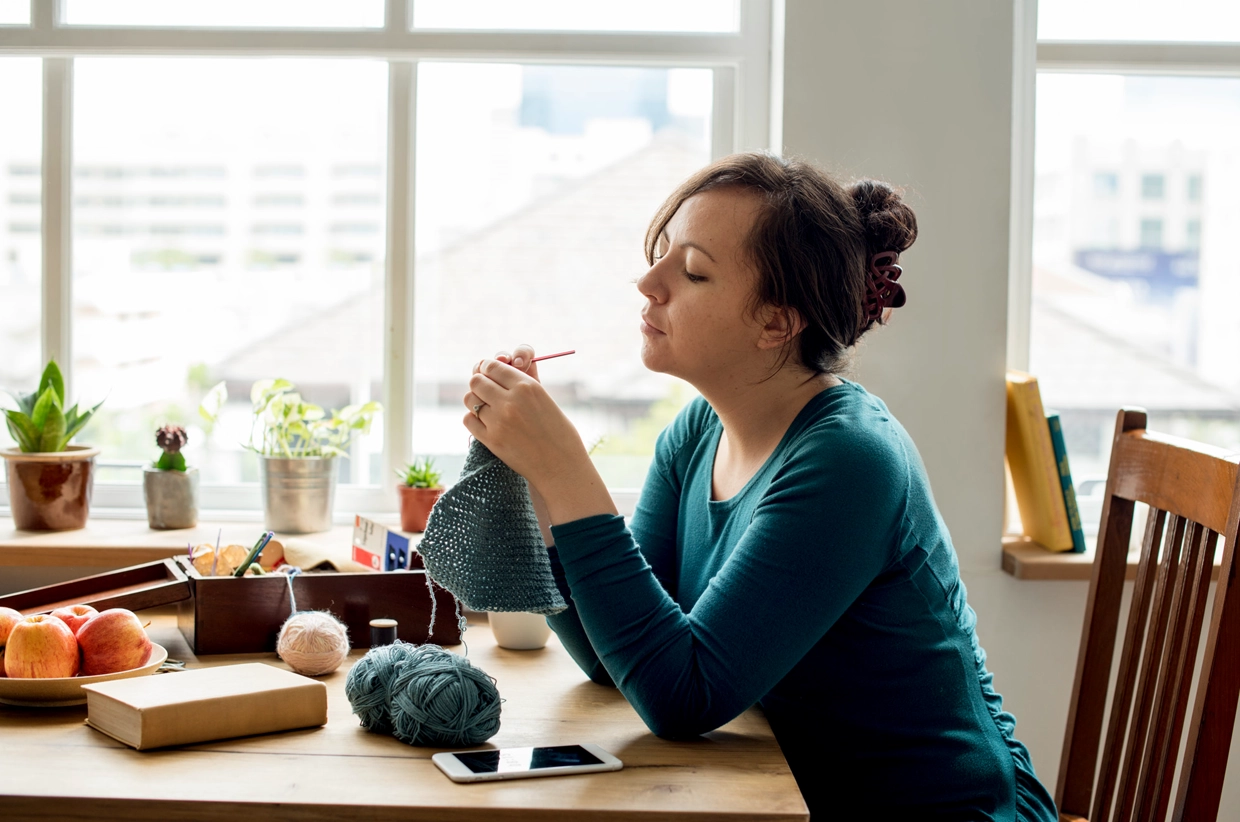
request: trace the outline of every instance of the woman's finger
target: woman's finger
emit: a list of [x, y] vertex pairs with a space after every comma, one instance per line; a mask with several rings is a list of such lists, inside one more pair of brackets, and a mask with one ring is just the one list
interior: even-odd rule
[[530, 364], [535, 355], [533, 347], [527, 344], [522, 343], [516, 347], [512, 354], [510, 361], [513, 366], [524, 371]]
[[485, 401], [483, 400], [471, 391], [463, 397], [463, 403], [467, 410], [472, 414], [474, 413], [474, 407], [480, 405], [486, 405]]
[[[512, 366], [494, 359], [488, 359], [483, 362], [478, 373], [471, 378], [471, 389], [474, 381], [479, 377], [484, 377], [506, 389], [511, 389], [524, 380], [529, 378], [523, 372]], [[486, 395], [482, 394], [483, 398], [486, 399]]]

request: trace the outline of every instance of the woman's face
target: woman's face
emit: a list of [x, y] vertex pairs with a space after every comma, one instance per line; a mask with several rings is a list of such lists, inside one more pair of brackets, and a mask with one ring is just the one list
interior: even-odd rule
[[654, 264], [636, 283], [647, 302], [642, 313], [642, 359], [647, 368], [681, 377], [694, 384], [730, 374], [764, 352], [758, 347], [763, 325], [750, 315], [758, 274], [742, 249], [760, 209], [757, 195], [738, 189], [714, 189], [689, 197], [671, 218], [656, 245]]

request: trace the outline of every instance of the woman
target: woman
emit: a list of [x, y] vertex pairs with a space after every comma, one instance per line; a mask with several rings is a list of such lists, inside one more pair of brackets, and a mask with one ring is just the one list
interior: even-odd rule
[[866, 818], [1056, 820], [1055, 810], [991, 685], [947, 529], [936, 509], [923, 465], [910, 438], [879, 399], [838, 375], [859, 337], [905, 301], [895, 260], [916, 239], [916, 216], [890, 187], [868, 180], [845, 188], [814, 167], [754, 153], [728, 157], [699, 172], [673, 193], [654, 218], [645, 241], [650, 268], [636, 283], [646, 300], [641, 323], [643, 364], [686, 380], [701, 393], [662, 434], [636, 510], [627, 530], [576, 431], [540, 385], [529, 346], [478, 364], [465, 397], [467, 430], [529, 481], [541, 519], [549, 523], [552, 566], [570, 609], [548, 619], [570, 653], [592, 680], [617, 685], [654, 733], [673, 737], [701, 734], [721, 726], [755, 703], [761, 703], [814, 816], [867, 812]]

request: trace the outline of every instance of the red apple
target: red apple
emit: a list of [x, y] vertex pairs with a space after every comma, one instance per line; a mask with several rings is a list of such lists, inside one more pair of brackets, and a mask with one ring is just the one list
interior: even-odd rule
[[47, 615], [38, 614], [24, 617], [12, 628], [5, 650], [5, 670], [8, 677], [17, 678], [59, 678], [76, 676], [79, 669], [79, 655], [77, 643], [71, 630], [60, 619]]
[[0, 607], [0, 649], [5, 646], [12, 628], [23, 619], [23, 615], [14, 609], [6, 607]]
[[21, 613], [11, 608], [5, 607], [0, 607], [0, 677], [5, 677], [4, 664], [5, 646], [12, 628], [24, 617]]
[[87, 676], [125, 671], [140, 667], [150, 656], [152, 645], [140, 621], [134, 613], [125, 609], [116, 608], [106, 610], [91, 617], [78, 630], [77, 639], [82, 655], [82, 674]]
[[55, 609], [50, 614], [61, 619], [76, 635], [81, 626], [91, 617], [99, 612], [93, 607], [84, 603]]

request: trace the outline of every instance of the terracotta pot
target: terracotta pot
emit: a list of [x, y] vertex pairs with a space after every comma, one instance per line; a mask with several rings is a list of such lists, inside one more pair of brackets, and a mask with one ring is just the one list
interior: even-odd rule
[[5, 460], [12, 513], [17, 530], [72, 530], [84, 527], [88, 518], [93, 485], [94, 458], [100, 453], [98, 448], [70, 444], [64, 452], [46, 452], [24, 453], [15, 448], [0, 451]]
[[400, 497], [401, 530], [408, 532], [421, 532], [425, 531], [430, 512], [436, 502], [443, 492], [444, 488], [434, 488], [412, 487], [401, 484], [397, 486]]

